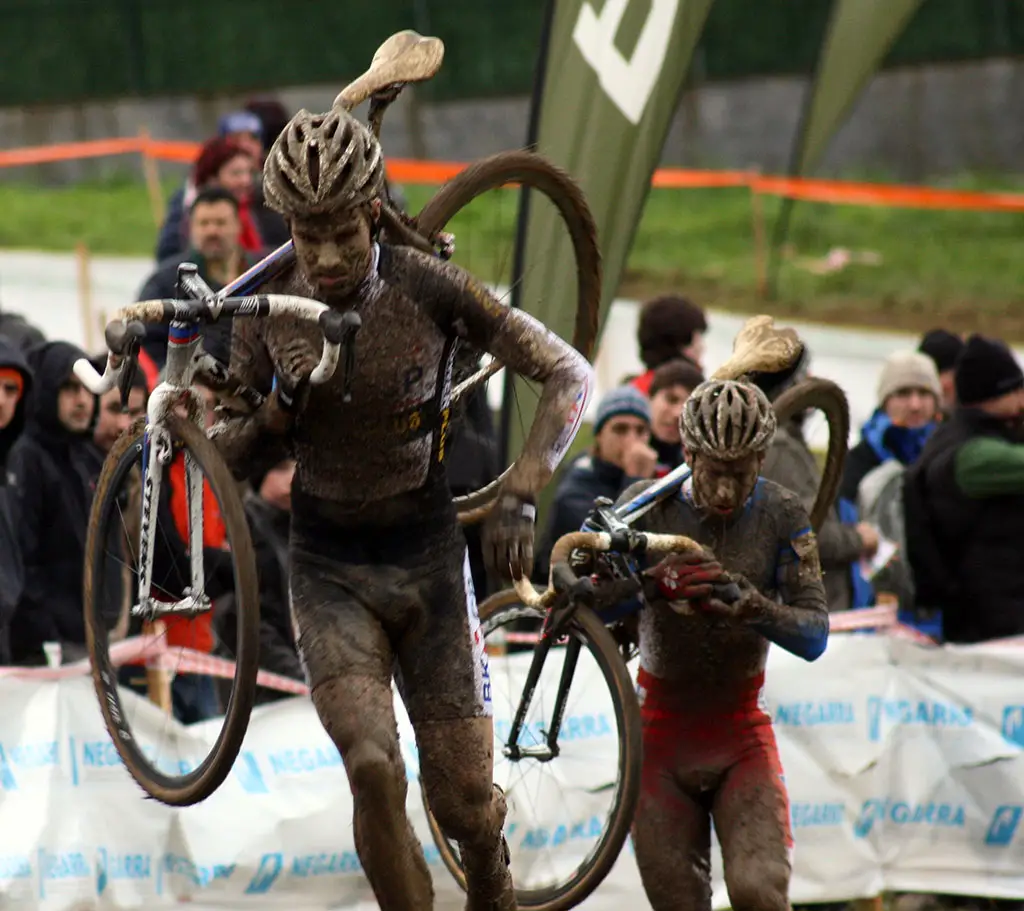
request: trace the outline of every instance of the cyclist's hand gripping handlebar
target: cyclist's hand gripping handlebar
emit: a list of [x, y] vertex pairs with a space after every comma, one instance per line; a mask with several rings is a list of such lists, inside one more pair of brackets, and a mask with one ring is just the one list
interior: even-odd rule
[[[600, 552], [606, 552], [622, 546], [618, 536], [603, 532], [573, 532], [559, 538], [552, 550], [550, 562], [551, 566], [551, 579], [546, 591], [538, 592], [526, 577], [514, 580], [514, 586], [523, 603], [531, 606], [548, 607], [559, 595], [559, 589], [565, 590], [571, 577], [576, 578], [568, 564], [570, 555], [575, 549], [590, 549]], [[631, 553], [652, 553], [665, 554], [673, 552], [696, 552], [702, 550], [701, 545], [687, 537], [678, 535], [650, 534], [637, 532], [633, 534], [627, 546]]]

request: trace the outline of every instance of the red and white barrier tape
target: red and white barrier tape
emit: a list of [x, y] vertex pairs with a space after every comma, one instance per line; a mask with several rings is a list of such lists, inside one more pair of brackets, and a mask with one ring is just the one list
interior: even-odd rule
[[[111, 645], [109, 651], [111, 662], [115, 667], [139, 664], [151, 669], [160, 669], [177, 673], [193, 673], [232, 679], [236, 672], [235, 662], [190, 649], [169, 646], [162, 636], [138, 636]], [[89, 658], [56, 667], [0, 667], [0, 678], [8, 677], [39, 680], [61, 680], [90, 674], [92, 668]], [[261, 669], [257, 675], [257, 684], [273, 690], [300, 695], [309, 695], [309, 688], [302, 682]]]
[[[232, 679], [237, 671], [235, 662], [190, 649], [170, 647], [162, 636], [138, 636], [113, 644], [110, 648], [111, 663], [115, 666], [134, 664], [181, 673], [193, 673]], [[934, 639], [911, 626], [899, 622], [897, 605], [886, 605], [857, 609], [829, 615], [831, 633], [876, 629], [892, 636], [926, 645], [935, 645]], [[61, 680], [90, 674], [91, 666], [88, 658], [57, 667], [0, 667], [0, 677], [41, 680]], [[296, 695], [308, 695], [310, 690], [303, 682], [264, 670], [258, 670], [257, 684], [265, 688]], [[538, 634], [509, 631], [504, 637], [504, 643], [531, 645], [538, 641]], [[986, 643], [992, 645], [1024, 646], [1024, 635]]]

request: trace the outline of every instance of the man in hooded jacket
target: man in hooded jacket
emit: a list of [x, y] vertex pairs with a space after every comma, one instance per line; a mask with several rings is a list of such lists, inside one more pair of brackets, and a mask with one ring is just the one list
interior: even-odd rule
[[11, 664], [9, 626], [20, 596], [24, 578], [17, 531], [9, 501], [11, 493], [8, 483], [7, 456], [24, 430], [26, 414], [26, 399], [31, 391], [33, 376], [18, 346], [0, 334], [0, 666]]
[[66, 661], [84, 655], [83, 564], [90, 506], [102, 459], [91, 440], [98, 401], [73, 374], [74, 361], [87, 355], [67, 342], [51, 341], [30, 349], [26, 357], [35, 379], [24, 433], [11, 452], [8, 468], [14, 524], [21, 547], [24, 584], [10, 627], [10, 643], [14, 664], [45, 664], [44, 642], [59, 642]]

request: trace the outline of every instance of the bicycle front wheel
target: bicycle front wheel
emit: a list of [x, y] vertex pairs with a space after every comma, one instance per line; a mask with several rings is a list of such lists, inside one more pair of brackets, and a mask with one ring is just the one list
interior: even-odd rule
[[[518, 908], [536, 911], [564, 911], [583, 902], [612, 870], [628, 835], [640, 790], [642, 735], [639, 707], [630, 675], [611, 634], [592, 610], [579, 608], [563, 640], [548, 651], [541, 675], [532, 694], [522, 691], [545, 612], [521, 604], [514, 592], [505, 591], [488, 598], [480, 607], [481, 625], [490, 657], [490, 675], [495, 712], [494, 745], [496, 783], [504, 789], [508, 810], [503, 830], [509, 844]], [[464, 890], [466, 881], [457, 846], [443, 835], [427, 805], [427, 819], [443, 862]], [[545, 745], [559, 711], [557, 692], [566, 692], [555, 753], [546, 757]], [[522, 702], [527, 702], [525, 720], [514, 742], [511, 722]]]
[[[254, 552], [236, 482], [212, 443], [195, 424], [171, 414], [165, 421], [175, 459], [187, 468], [173, 481], [187, 486], [188, 472], [201, 472], [202, 503], [186, 506], [186, 528], [180, 527], [171, 508], [158, 508], [143, 517], [144, 491], [158, 479], [161, 486], [172, 482], [172, 469], [159, 462], [142, 419], [121, 435], [105, 459], [91, 510], [84, 565], [84, 621], [93, 679], [105, 725], [119, 756], [134, 779], [150, 796], [168, 805], [188, 806], [206, 799], [223, 783], [239, 753], [254, 702], [259, 656], [258, 588]], [[219, 732], [214, 736], [184, 737], [170, 713], [174, 700], [197, 721], [216, 714], [215, 661], [197, 667], [198, 655], [209, 652], [212, 633], [210, 616], [160, 615], [161, 606], [182, 600], [184, 586], [191, 588], [192, 548], [203, 548], [204, 590], [191, 596], [219, 591], [234, 599], [238, 618], [234, 642], [228, 643], [237, 661]], [[138, 580], [145, 560], [139, 540], [151, 535], [157, 556], [142, 575], [149, 577], [156, 618], [144, 625], [157, 632], [151, 643], [160, 656], [160, 667], [148, 666], [131, 675], [131, 664], [119, 669], [111, 654], [111, 643], [129, 633], [143, 632], [144, 622], [138, 611]], [[223, 544], [206, 548], [190, 526], [197, 510], [223, 524]], [[220, 534], [208, 524], [203, 534]]]

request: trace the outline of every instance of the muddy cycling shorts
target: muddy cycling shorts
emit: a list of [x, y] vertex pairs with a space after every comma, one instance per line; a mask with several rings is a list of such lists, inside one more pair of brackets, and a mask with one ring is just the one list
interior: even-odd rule
[[419, 516], [399, 524], [340, 525], [294, 501], [290, 548], [292, 617], [300, 656], [311, 688], [338, 677], [361, 676], [396, 681], [412, 722], [456, 720], [491, 715], [490, 677], [464, 536], [457, 522], [450, 496], [445, 490], [444, 505], [423, 503]]
[[793, 846], [788, 797], [771, 720], [762, 702], [763, 673], [749, 680], [743, 689], [725, 704], [712, 705], [678, 693], [678, 684], [655, 677], [641, 668], [636, 679], [643, 729], [642, 801], [671, 802], [682, 793], [710, 813], [718, 793], [771, 807], [778, 837], [790, 853]]

